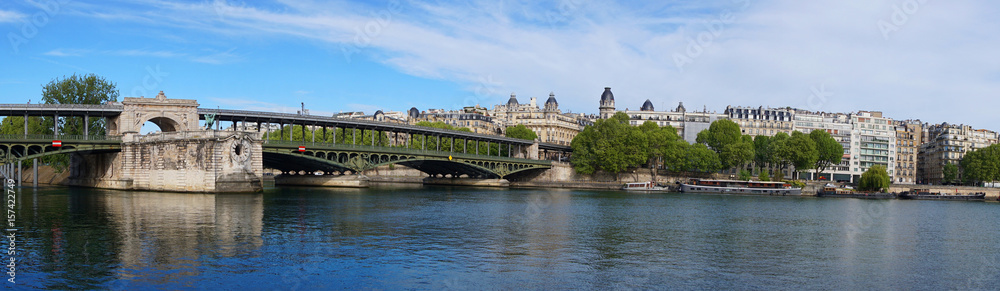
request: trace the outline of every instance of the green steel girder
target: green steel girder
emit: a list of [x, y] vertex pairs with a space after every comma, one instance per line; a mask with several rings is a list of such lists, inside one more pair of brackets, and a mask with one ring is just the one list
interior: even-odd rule
[[551, 162], [547, 161], [455, 153], [436, 151], [419, 151], [410, 149], [386, 147], [373, 147], [327, 144], [310, 144], [306, 151], [298, 152], [298, 146], [291, 144], [278, 144], [266, 143], [263, 150], [267, 166], [281, 170], [307, 170], [321, 170], [363, 172], [383, 165], [398, 164], [416, 169], [431, 175], [468, 175], [472, 177], [480, 177], [503, 178], [511, 174], [534, 169], [546, 169], [551, 167]]
[[[0, 164], [15, 162], [19, 160], [28, 160], [45, 156], [62, 154], [79, 153], [116, 152], [121, 150], [121, 141], [102, 137], [97, 137], [61, 139], [65, 136], [54, 138], [51, 136], [30, 136], [16, 135], [14, 136], [0, 136]], [[52, 145], [53, 140], [62, 140], [62, 147], [56, 147]]]

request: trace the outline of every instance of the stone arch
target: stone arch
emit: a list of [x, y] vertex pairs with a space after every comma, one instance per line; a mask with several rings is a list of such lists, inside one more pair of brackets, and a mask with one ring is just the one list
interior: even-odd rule
[[162, 132], [174, 132], [179, 131], [183, 128], [180, 123], [168, 117], [162, 116], [158, 116], [160, 117], [155, 117], [147, 119], [146, 122], [151, 122], [158, 126]]

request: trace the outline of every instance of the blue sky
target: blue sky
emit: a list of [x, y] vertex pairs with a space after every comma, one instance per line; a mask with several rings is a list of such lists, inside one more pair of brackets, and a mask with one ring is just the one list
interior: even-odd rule
[[314, 115], [346, 111], [405, 110], [411, 107], [452, 109], [478, 104], [489, 107], [503, 102], [515, 91], [522, 102], [554, 92], [564, 111], [596, 113], [600, 94], [605, 86], [613, 87], [619, 109], [637, 108], [648, 98], [662, 111], [684, 102], [687, 108], [722, 111], [726, 105], [792, 107], [830, 112], [883, 111], [891, 118], [967, 124], [1000, 131], [995, 111], [1000, 103], [1000, 58], [995, 54], [1000, 46], [1000, 3], [993, 1], [860, 0], [660, 1], [656, 3], [571, 0], [547, 1], [415, 1], [369, 2], [290, 0], [258, 1], [155, 1], [15, 0], [0, 2], [0, 67], [0, 103], [38, 101], [41, 85], [63, 75], [94, 73], [116, 82], [123, 96], [155, 96], [161, 89], [170, 98], [197, 99], [203, 107], [295, 112], [303, 101]]

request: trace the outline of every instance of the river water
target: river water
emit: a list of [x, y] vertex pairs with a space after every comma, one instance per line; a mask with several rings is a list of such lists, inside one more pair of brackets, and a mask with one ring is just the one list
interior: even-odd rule
[[348, 289], [754, 289], [901, 289], [905, 290], [1000, 289], [1000, 204], [982, 202], [879, 200], [789, 197], [664, 194], [639, 194], [609, 191], [465, 188], [413, 186], [364, 189], [276, 188], [261, 194], [195, 194], [60, 188], [21, 189], [17, 201], [18, 245], [16, 283], [15, 288], [80, 289], [276, 289], [283, 290]]

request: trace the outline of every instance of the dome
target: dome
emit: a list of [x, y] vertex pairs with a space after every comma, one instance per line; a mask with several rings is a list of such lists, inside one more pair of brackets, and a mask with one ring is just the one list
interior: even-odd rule
[[558, 106], [558, 102], [556, 101], [554, 93], [550, 93], [549, 97], [545, 103], [545, 106], [548, 107], [551, 105], [554, 106]]
[[686, 108], [684, 107], [683, 102], [679, 102], [679, 104], [677, 108], [676, 107], [675, 112], [679, 112], [682, 113], [686, 112]]
[[601, 102], [612, 101], [614, 101], [614, 97], [610, 87], [605, 87], [605, 89], [601, 97]]
[[420, 114], [420, 112], [417, 108], [413, 107], [410, 107], [412, 108], [408, 110], [408, 116], [411, 118], [415, 118], [413, 119], [419, 118]]
[[648, 98], [642, 105], [640, 110], [643, 111], [654, 111], [654, 107], [652, 103]]
[[513, 107], [518, 105], [519, 104], [514, 93], [511, 93], [510, 97], [507, 103], [508, 108], [509, 107]]

